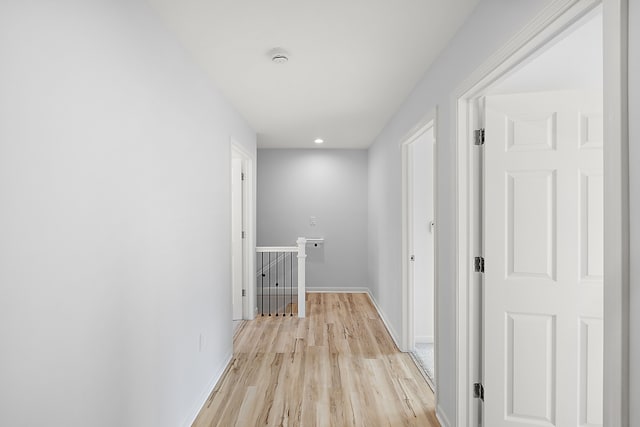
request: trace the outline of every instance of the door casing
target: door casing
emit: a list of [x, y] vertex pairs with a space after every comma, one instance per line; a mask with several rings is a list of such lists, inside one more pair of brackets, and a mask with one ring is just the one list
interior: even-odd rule
[[246, 295], [243, 299], [243, 319], [247, 320], [251, 320], [255, 318], [256, 305], [255, 272], [255, 249], [256, 243], [255, 226], [256, 222], [255, 209], [256, 203], [255, 184], [255, 162], [254, 157], [232, 138], [230, 138], [230, 155], [229, 164], [230, 166], [233, 158], [238, 158], [242, 160], [242, 167], [245, 176], [244, 183], [243, 206], [243, 222], [245, 234], [243, 241], [243, 283], [242, 288], [246, 291]]
[[[399, 145], [402, 159], [402, 298], [402, 321], [401, 350], [407, 352], [412, 350], [414, 337], [413, 324], [414, 316], [413, 303], [413, 291], [410, 278], [410, 258], [412, 247], [412, 239], [410, 225], [411, 205], [409, 187], [410, 180], [409, 155], [409, 145], [428, 130], [432, 129], [434, 139], [433, 166], [433, 221], [436, 225], [433, 229], [434, 251], [434, 348], [438, 348], [438, 230], [437, 208], [438, 198], [438, 184], [437, 180], [438, 170], [437, 109], [433, 109], [423, 116], [401, 141]], [[438, 379], [438, 357], [434, 353], [434, 376]], [[438, 387], [437, 382], [433, 385], [436, 404], [438, 400]]]
[[629, 426], [629, 289], [628, 110], [627, 106], [628, 0], [556, 0], [549, 4], [534, 20], [472, 74], [454, 93], [452, 101], [457, 150], [456, 173], [457, 179], [456, 234], [457, 258], [456, 267], [456, 331], [456, 383], [457, 409], [455, 426], [476, 426], [479, 418], [478, 405], [474, 404], [472, 385], [480, 378], [479, 365], [480, 356], [479, 339], [473, 325], [480, 317], [480, 296], [477, 290], [477, 276], [473, 271], [473, 257], [481, 254], [477, 253], [480, 220], [474, 208], [479, 199], [478, 189], [474, 183], [473, 162], [477, 154], [473, 149], [473, 132], [479, 124], [479, 101], [492, 84], [599, 5], [603, 4], [604, 42], [604, 134], [606, 143], [604, 153], [605, 210], [604, 321], [604, 426]]
[[232, 153], [231, 178], [231, 230], [232, 234], [231, 239], [232, 277], [232, 303], [233, 321], [243, 319], [244, 315], [244, 298], [243, 293], [246, 292], [244, 265], [244, 260], [246, 256], [244, 248], [244, 208], [243, 203], [244, 183], [243, 159], [237, 156]]

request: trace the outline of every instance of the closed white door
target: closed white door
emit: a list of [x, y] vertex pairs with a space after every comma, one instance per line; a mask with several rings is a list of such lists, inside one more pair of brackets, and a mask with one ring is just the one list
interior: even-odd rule
[[232, 250], [232, 290], [233, 320], [242, 320], [242, 314], [243, 262], [243, 192], [242, 169], [242, 160], [233, 158], [231, 170], [232, 174], [231, 182], [232, 186]]
[[603, 347], [603, 131], [601, 96], [571, 92], [543, 93], [491, 96], [486, 99], [484, 162], [484, 249], [485, 263], [484, 286], [484, 425], [488, 427], [517, 426], [551, 426], [566, 427], [602, 425]]

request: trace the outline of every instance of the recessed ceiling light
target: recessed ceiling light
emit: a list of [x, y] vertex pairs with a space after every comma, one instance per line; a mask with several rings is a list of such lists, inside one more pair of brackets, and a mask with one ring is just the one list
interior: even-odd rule
[[314, 143], [319, 144], [321, 144], [325, 141], [322, 139], [318, 138], [314, 140]]

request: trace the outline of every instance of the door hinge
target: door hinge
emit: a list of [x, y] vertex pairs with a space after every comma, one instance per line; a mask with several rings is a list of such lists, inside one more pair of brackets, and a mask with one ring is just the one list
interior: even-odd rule
[[245, 179], [245, 174], [243, 171], [241, 174], [241, 180], [244, 181]]
[[242, 296], [245, 297], [246, 295], [246, 289], [242, 289]]
[[486, 129], [482, 128], [474, 131], [474, 145], [484, 145], [485, 141], [485, 130]]
[[415, 261], [415, 255], [411, 255], [410, 257], [410, 261]]
[[474, 398], [478, 398], [483, 401], [484, 401], [484, 388], [482, 384], [480, 383], [474, 383], [473, 386], [473, 396]]
[[246, 238], [246, 234], [245, 231], [242, 231], [241, 234], [241, 238], [244, 239]]
[[474, 260], [474, 270], [475, 272], [484, 273], [485, 269], [485, 261], [483, 257], [475, 257]]

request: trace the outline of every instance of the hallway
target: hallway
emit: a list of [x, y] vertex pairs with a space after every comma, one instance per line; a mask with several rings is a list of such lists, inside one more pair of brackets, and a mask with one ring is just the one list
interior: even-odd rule
[[243, 325], [234, 338], [234, 359], [194, 423], [194, 427], [274, 425], [293, 426], [439, 426], [435, 416], [433, 394], [408, 355], [398, 351], [366, 294], [343, 294], [313, 293], [307, 295], [308, 318], [286, 317], [258, 318]]

